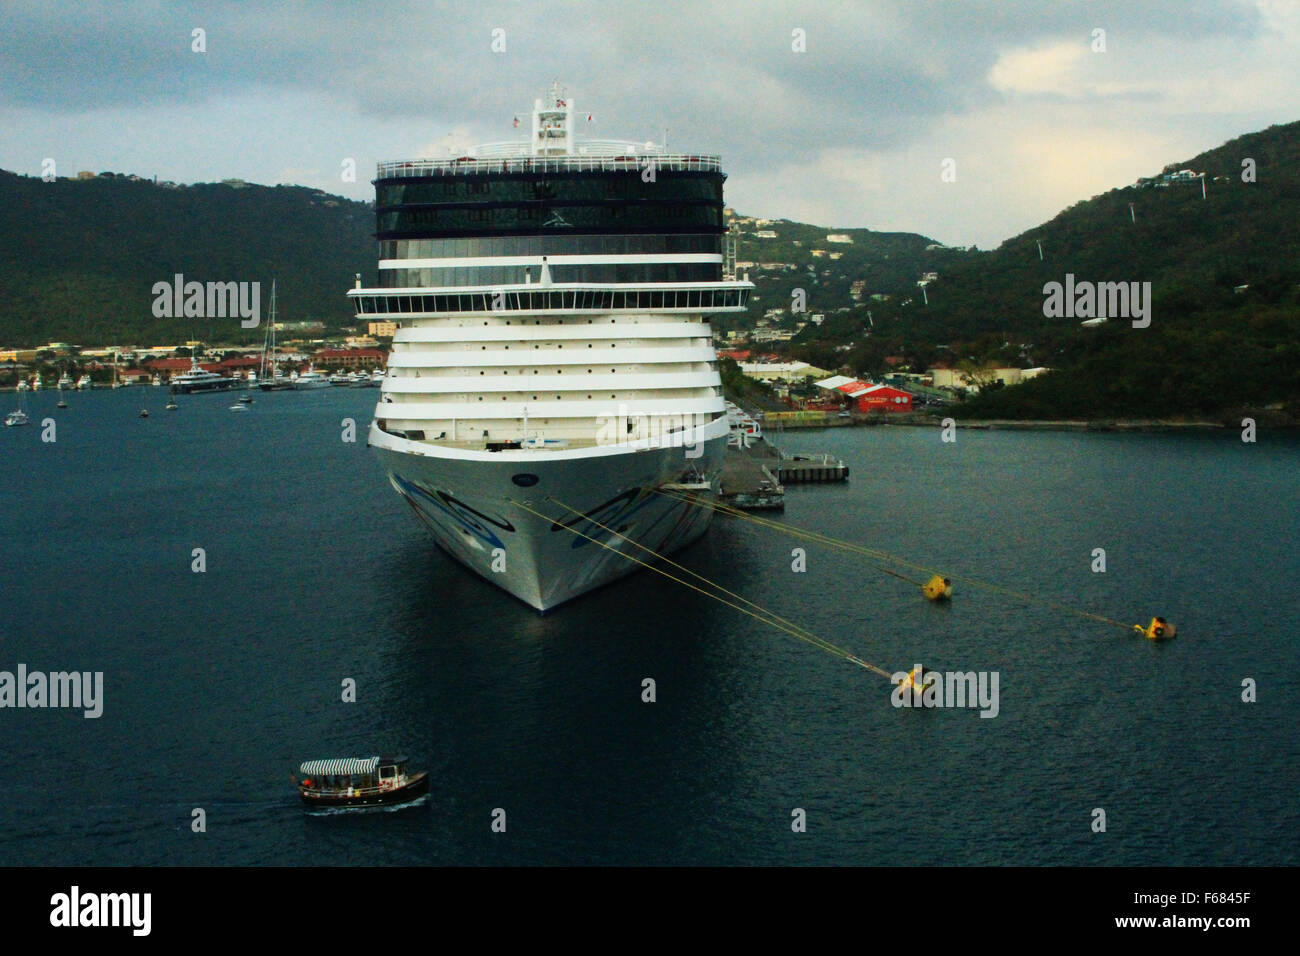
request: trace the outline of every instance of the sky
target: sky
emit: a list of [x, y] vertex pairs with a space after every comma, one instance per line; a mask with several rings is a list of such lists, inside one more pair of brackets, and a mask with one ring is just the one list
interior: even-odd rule
[[557, 78], [585, 117], [592, 138], [667, 141], [672, 151], [717, 153], [724, 159], [727, 204], [743, 214], [849, 228], [918, 232], [945, 243], [990, 248], [1054, 216], [1064, 208], [1254, 130], [1300, 118], [1300, 0], [855, 0], [851, 2], [449, 2], [69, 2], [6, 0], [0, 4], [0, 168], [38, 177], [53, 159], [56, 175], [108, 170], [188, 183], [234, 178], [260, 183], [297, 183], [368, 201], [376, 161], [457, 155], [474, 143], [513, 139], [515, 116], [525, 127], [533, 101]]

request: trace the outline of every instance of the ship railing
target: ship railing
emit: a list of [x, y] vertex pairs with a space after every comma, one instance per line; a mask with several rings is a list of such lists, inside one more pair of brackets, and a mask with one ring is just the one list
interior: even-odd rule
[[612, 156], [603, 155], [531, 156], [492, 158], [467, 157], [450, 160], [422, 160], [383, 162], [377, 165], [377, 179], [406, 178], [486, 174], [640, 170], [652, 164], [655, 169], [669, 171], [714, 172], [721, 170], [721, 159], [715, 155], [671, 154], [646, 154], [642, 155]]

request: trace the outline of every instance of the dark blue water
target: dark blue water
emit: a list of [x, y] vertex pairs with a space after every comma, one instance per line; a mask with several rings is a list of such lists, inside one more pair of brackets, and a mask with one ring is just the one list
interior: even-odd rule
[[[850, 484], [790, 488], [784, 521], [943, 567], [960, 579], [952, 606], [933, 606], [859, 556], [808, 545], [808, 572], [791, 572], [791, 540], [755, 525], [722, 519], [680, 561], [893, 672], [920, 661], [933, 668], [1000, 672], [1000, 716], [982, 720], [974, 710], [911, 711], [889, 706], [889, 683], [662, 578], [644, 572], [542, 617], [443, 557], [386, 482], [363, 442], [376, 390], [262, 394], [249, 414], [227, 412], [232, 396], [182, 396], [180, 411], [164, 413], [161, 389], [72, 394], [70, 410], [55, 412], [52, 392], [29, 397], [33, 427], [0, 430], [0, 670], [103, 670], [106, 702], [98, 721], [64, 710], [0, 710], [0, 864], [558, 863], [1297, 864], [1297, 756], [1296, 480], [1300, 441], [1269, 436], [1246, 446], [1236, 436], [961, 432], [956, 445], [941, 444], [937, 429], [848, 429], [777, 436], [788, 450], [841, 454], [854, 468]], [[323, 818], [304, 816], [288, 775], [302, 759], [403, 750], [434, 776], [431, 803], [423, 810]], [[962, 572], [1133, 623], [1163, 613], [1180, 627], [1178, 639], [1158, 646], [1119, 629], [961, 584]], [[38, 421], [55, 416], [58, 441], [43, 444]], [[1258, 681], [1258, 704], [1240, 702], [1244, 677]], [[356, 679], [358, 702], [340, 702], [341, 680]], [[207, 833], [191, 832], [192, 808], [207, 810]], [[656, 679], [658, 702], [641, 702], [642, 678]], [[1095, 547], [1107, 549], [1107, 573], [1089, 570]], [[791, 832], [794, 807], [807, 810], [807, 833]], [[506, 810], [507, 832], [490, 832], [493, 808]], [[192, 548], [206, 549], [206, 573], [191, 571]], [[1107, 811], [1107, 832], [1090, 832], [1095, 807]], [[358, 442], [340, 440], [346, 417], [357, 420]]]

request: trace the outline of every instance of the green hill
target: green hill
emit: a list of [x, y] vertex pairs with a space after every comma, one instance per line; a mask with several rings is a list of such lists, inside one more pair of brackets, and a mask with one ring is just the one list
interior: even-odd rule
[[[821, 367], [878, 377], [900, 363], [920, 370], [939, 364], [1046, 366], [1056, 370], [1022, 386], [986, 391], [957, 412], [990, 417], [1159, 417], [1225, 414], [1234, 408], [1300, 401], [1300, 122], [1252, 133], [1167, 168], [1204, 172], [1208, 198], [1201, 198], [1201, 183], [1118, 188], [1077, 204], [990, 252], [945, 248], [921, 235], [820, 227], [786, 220], [742, 222], [737, 256], [758, 288], [748, 315], [718, 317], [718, 329], [750, 329], [769, 308], [786, 310], [778, 324], [792, 330], [791, 291], [804, 289], [808, 313], [825, 313], [822, 325], [808, 324], [791, 342], [771, 347]], [[81, 344], [173, 342], [189, 338], [231, 343], [260, 341], [260, 329], [242, 330], [237, 320], [158, 319], [151, 314], [153, 284], [179, 273], [200, 281], [278, 281], [281, 320], [321, 320], [330, 331], [355, 321], [344, 296], [357, 270], [374, 283], [373, 208], [306, 187], [206, 184], [176, 187], [113, 174], [49, 182], [0, 171], [0, 345], [28, 348], [54, 339]], [[1115, 317], [1099, 328], [1082, 328], [1078, 319], [1045, 317], [1043, 286], [1069, 275], [1087, 282], [1150, 282], [1154, 298], [1150, 328], [1137, 329]], [[1242, 181], [1244, 159], [1253, 160], [1257, 181]], [[916, 281], [926, 272], [939, 274], [921, 293]], [[832, 232], [848, 234], [852, 242], [828, 242]], [[849, 292], [860, 281], [856, 304]]]
[[[879, 374], [886, 354], [901, 354], [915, 367], [953, 361], [1051, 367], [1058, 370], [1024, 385], [985, 393], [963, 410], [966, 414], [993, 417], [1160, 417], [1203, 414], [1300, 399], [1300, 127], [1296, 122], [1244, 136], [1168, 168], [1205, 172], [1206, 198], [1202, 199], [1201, 181], [1153, 188], [1122, 187], [1073, 205], [1048, 222], [1006, 242], [995, 251], [961, 256], [927, 287], [928, 306], [918, 294], [872, 307], [872, 325], [860, 308], [803, 330], [792, 350], [816, 365]], [[1134, 329], [1128, 320], [1112, 318], [1099, 328], [1082, 328], [1078, 319], [1045, 317], [1043, 285], [1064, 280], [1067, 273], [1091, 282], [1151, 282], [1154, 301], [1150, 328]], [[1254, 159], [1256, 182], [1242, 181], [1244, 159]], [[847, 352], [834, 351], [849, 340], [856, 344]]]
[[[755, 263], [742, 269], [757, 286], [747, 317], [722, 317], [713, 324], [722, 329], [747, 326], [769, 309], [790, 309], [793, 289], [803, 289], [808, 313], [831, 313], [852, 303], [851, 287], [855, 280], [864, 281], [863, 298], [872, 294], [905, 295], [915, 290], [915, 281], [923, 272], [944, 270], [971, 254], [942, 246], [927, 237], [911, 233], [876, 232], [866, 229], [833, 229], [786, 220], [751, 222], [740, 216], [737, 261]], [[847, 236], [851, 242], [828, 242], [827, 235]], [[776, 233], [776, 238], [759, 238], [759, 231]], [[781, 325], [793, 329], [793, 316]]]
[[278, 315], [283, 321], [320, 320], [332, 328], [354, 320], [345, 296], [359, 270], [373, 281], [376, 258], [372, 207], [304, 187], [210, 184], [173, 187], [106, 173], [89, 180], [61, 179], [50, 182], [0, 171], [0, 345], [26, 348], [54, 340], [82, 345], [127, 342], [142, 344], [198, 338], [214, 342], [262, 341], [263, 329], [242, 330], [237, 319], [158, 319], [152, 313], [152, 285], [181, 272], [189, 281], [262, 281], [264, 306], [272, 277], [277, 280]]

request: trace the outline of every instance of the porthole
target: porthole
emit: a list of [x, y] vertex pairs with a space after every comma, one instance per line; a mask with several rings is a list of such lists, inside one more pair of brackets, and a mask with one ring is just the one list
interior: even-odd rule
[[540, 481], [537, 475], [526, 473], [521, 473], [512, 476], [512, 482], [521, 487], [531, 487], [535, 485]]

